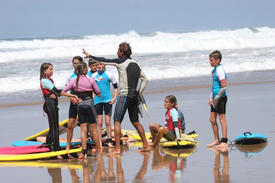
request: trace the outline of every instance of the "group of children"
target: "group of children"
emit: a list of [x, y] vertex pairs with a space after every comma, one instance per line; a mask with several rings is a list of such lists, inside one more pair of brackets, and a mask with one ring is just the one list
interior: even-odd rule
[[[184, 118], [182, 112], [178, 110], [176, 97], [173, 95], [166, 96], [164, 102], [164, 108], [168, 110], [165, 115], [166, 121], [164, 126], [152, 122], [149, 127], [153, 141], [149, 145], [145, 137], [144, 129], [140, 122], [138, 117], [139, 109], [139, 96], [145, 88], [148, 81], [145, 74], [137, 62], [130, 57], [131, 53], [131, 46], [127, 43], [120, 43], [118, 50], [118, 59], [106, 59], [102, 57], [96, 57], [89, 54], [83, 49], [83, 52], [89, 60], [88, 64], [91, 70], [88, 73], [88, 65], [84, 62], [82, 57], [78, 56], [74, 57], [72, 61], [75, 70], [68, 80], [66, 86], [61, 90], [57, 90], [51, 77], [53, 73], [53, 65], [49, 63], [42, 63], [40, 71], [40, 80], [41, 88], [45, 101], [43, 109], [47, 112], [50, 130], [46, 140], [46, 144], [53, 144], [53, 150], [57, 151], [60, 150], [59, 142], [58, 109], [58, 102], [57, 97], [62, 95], [70, 98], [69, 116], [67, 138], [67, 145], [66, 149], [70, 149], [70, 145], [73, 134], [73, 130], [77, 122], [76, 117], [80, 123], [81, 133], [82, 155], [78, 158], [87, 158], [87, 134], [88, 128], [95, 143], [96, 151], [101, 152], [102, 145], [101, 143], [103, 119], [103, 113], [104, 111], [107, 131], [107, 138], [106, 142], [108, 146], [112, 147], [111, 133], [112, 129], [111, 125], [112, 105], [117, 100], [114, 114], [115, 154], [120, 154], [121, 123], [127, 109], [129, 114], [130, 120], [140, 136], [143, 143], [143, 147], [140, 151], [148, 151], [158, 145], [162, 137], [172, 141], [180, 141], [182, 132], [184, 134], [185, 126]], [[218, 51], [214, 51], [209, 55], [210, 65], [214, 68], [212, 72], [213, 83], [209, 103], [211, 107], [210, 120], [213, 129], [214, 137], [214, 141], [207, 146], [227, 147], [227, 125], [225, 116], [227, 99], [226, 88], [226, 75], [222, 65], [220, 63], [223, 55]], [[106, 64], [115, 66], [118, 70], [119, 78], [119, 94], [118, 91], [118, 84], [113, 74], [105, 69]], [[222, 140], [219, 139], [217, 120], [218, 115], [222, 129]], [[114, 90], [113, 98], [110, 91], [110, 82], [113, 86]], [[139, 80], [141, 81], [140, 88], [137, 89]]]
[[[44, 109], [48, 116], [50, 130], [46, 139], [46, 144], [53, 144], [53, 150], [57, 151], [61, 149], [59, 145], [58, 106], [58, 102], [57, 97], [62, 95], [69, 97], [71, 101], [69, 111], [69, 116], [67, 140], [67, 149], [70, 149], [70, 144], [72, 140], [73, 130], [76, 124], [77, 115], [80, 124], [81, 132], [82, 155], [80, 158], [87, 158], [87, 131], [89, 130], [92, 137], [95, 143], [96, 150], [101, 152], [101, 133], [102, 125], [103, 112], [104, 110], [107, 130], [107, 141], [111, 143], [111, 126], [110, 119], [112, 112], [112, 104], [116, 101], [118, 86], [115, 77], [110, 73], [105, 70], [105, 65], [100, 63], [99, 64], [90, 59], [89, 65], [91, 69], [88, 74], [88, 65], [83, 61], [82, 57], [75, 56], [72, 61], [75, 70], [69, 78], [65, 87], [61, 90], [56, 89], [53, 81], [51, 77], [53, 73], [53, 66], [49, 63], [43, 63], [40, 70], [41, 76], [41, 88], [45, 101], [43, 110]], [[114, 97], [112, 98], [110, 91], [110, 81], [114, 87]], [[66, 93], [70, 90], [70, 94]]]

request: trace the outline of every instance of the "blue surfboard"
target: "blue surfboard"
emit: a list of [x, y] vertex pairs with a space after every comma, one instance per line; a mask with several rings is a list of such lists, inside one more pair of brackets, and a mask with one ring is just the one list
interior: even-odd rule
[[234, 139], [234, 142], [237, 144], [257, 144], [267, 142], [267, 137], [265, 135], [258, 133], [257, 133], [246, 132], [238, 136]]
[[[36, 145], [40, 145], [44, 144], [42, 142], [34, 141], [16, 141], [12, 142], [12, 145], [15, 146], [29, 146]], [[75, 142], [71, 142], [71, 146], [77, 145], [81, 145], [81, 142], [79, 141]], [[63, 148], [67, 146], [67, 143], [65, 142], [60, 142], [60, 147]], [[87, 144], [94, 144], [94, 141], [89, 141], [91, 140], [87, 141]]]

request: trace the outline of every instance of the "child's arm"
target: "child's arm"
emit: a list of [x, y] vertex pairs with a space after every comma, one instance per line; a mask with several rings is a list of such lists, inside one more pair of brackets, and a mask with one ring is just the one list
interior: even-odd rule
[[174, 131], [175, 129], [176, 139], [179, 140], [180, 140], [180, 132], [178, 127], [179, 123], [179, 117], [178, 113], [176, 109], [172, 109], [174, 110], [171, 110], [171, 116], [173, 121]]
[[48, 79], [45, 79], [45, 78], [41, 80], [41, 83], [44, 88], [51, 91], [53, 95], [54, 94], [55, 96], [59, 96], [57, 97], [61, 96], [61, 92], [62, 90], [57, 89], [52, 82]]
[[218, 100], [221, 96], [222, 98], [222, 96], [224, 93], [226, 89], [227, 84], [225, 79], [221, 80], [220, 79], [221, 88], [219, 92], [215, 97], [215, 99], [217, 99]]
[[74, 99], [78, 100], [78, 97], [75, 95], [68, 93], [67, 92], [71, 89], [72, 89], [73, 84], [73, 80], [72, 80], [61, 90], [60, 91], [60, 95], [70, 97], [76, 98]]
[[214, 99], [219, 100], [220, 98], [221, 97], [222, 97], [226, 89], [227, 83], [226, 84], [226, 79], [225, 72], [222, 66], [221, 66], [217, 68], [217, 76], [219, 80], [221, 87], [220, 91], [219, 92], [215, 97]]

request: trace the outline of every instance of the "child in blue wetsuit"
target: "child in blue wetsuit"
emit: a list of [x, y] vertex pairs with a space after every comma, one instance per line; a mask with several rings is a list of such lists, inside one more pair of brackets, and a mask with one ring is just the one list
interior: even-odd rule
[[[210, 119], [214, 136], [214, 140], [212, 143], [208, 144], [209, 147], [214, 146], [223, 148], [223, 147], [227, 148], [228, 147], [227, 130], [227, 124], [225, 115], [226, 111], [227, 96], [226, 89], [227, 84], [226, 82], [227, 76], [223, 67], [221, 63], [220, 63], [222, 59], [222, 54], [218, 51], [216, 50], [209, 55], [209, 61], [210, 65], [215, 68], [212, 71], [212, 83], [211, 96], [209, 100], [209, 104], [211, 108]], [[217, 121], [217, 116], [219, 116], [219, 120], [221, 125], [222, 131], [222, 137], [220, 141], [219, 139], [219, 135]]]
[[[94, 96], [94, 104], [97, 115], [97, 120], [98, 130], [100, 138], [102, 137], [103, 114], [103, 111], [105, 116], [105, 121], [107, 132], [107, 138], [106, 142], [110, 148], [111, 146], [112, 148], [111, 130], [112, 132], [111, 122], [112, 108], [112, 104], [114, 104], [117, 98], [118, 94], [118, 88], [117, 81], [115, 77], [112, 72], [106, 71], [105, 63], [98, 63], [98, 67], [97, 65], [98, 70], [92, 76], [95, 80], [101, 92], [101, 96], [100, 97], [96, 96]], [[110, 83], [112, 83], [114, 90], [114, 96], [112, 97], [110, 89]]]
[[177, 100], [175, 96], [174, 95], [170, 95], [165, 97], [164, 104], [165, 109], [167, 109], [167, 111], [165, 115], [166, 118], [166, 122], [165, 126], [161, 126], [161, 125], [155, 123], [151, 123], [149, 127], [151, 132], [151, 135], [153, 139], [153, 143], [152, 147], [155, 148], [159, 143], [162, 137], [170, 141], [179, 140], [180, 140], [181, 118], [180, 120], [180, 118], [178, 112], [176, 108]]
[[[50, 63], [43, 63], [40, 68], [40, 85], [45, 101], [43, 107], [44, 110], [48, 117], [49, 127], [49, 132], [46, 139], [46, 144], [50, 144], [49, 145], [53, 144], [53, 150], [57, 151], [61, 149], [59, 143], [59, 125], [58, 102], [57, 97], [61, 95], [61, 90], [57, 89], [54, 85], [54, 83], [51, 77], [53, 74], [53, 65]], [[77, 99], [77, 96], [75, 95], [65, 93], [64, 96], [72, 97], [76, 99]], [[61, 158], [60, 156], [57, 158]]]

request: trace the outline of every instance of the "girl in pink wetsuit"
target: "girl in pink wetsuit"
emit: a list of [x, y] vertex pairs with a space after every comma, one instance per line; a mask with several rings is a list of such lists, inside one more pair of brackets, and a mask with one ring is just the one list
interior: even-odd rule
[[63, 88], [62, 92], [64, 93], [70, 90], [70, 89], [74, 89], [76, 93], [75, 93], [78, 97], [79, 98], [77, 106], [77, 112], [80, 124], [81, 130], [81, 137], [82, 151], [82, 155], [78, 158], [87, 158], [87, 123], [89, 124], [90, 128], [90, 133], [92, 136], [96, 146], [96, 150], [99, 152], [101, 151], [101, 147], [97, 129], [96, 116], [95, 110], [93, 106], [93, 94], [94, 92], [97, 96], [101, 95], [96, 83], [94, 79], [87, 76], [88, 69], [87, 65], [84, 61], [83, 63], [79, 63], [76, 67], [77, 78], [75, 78], [72, 80]]

